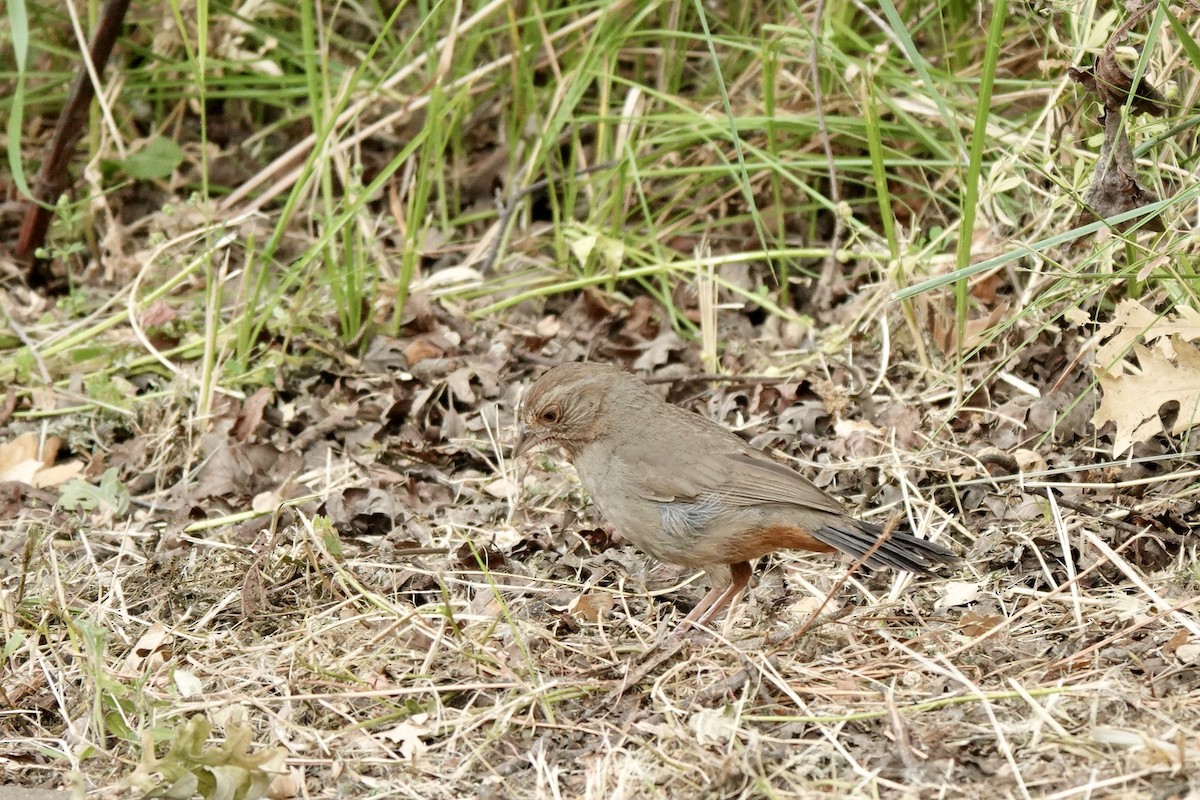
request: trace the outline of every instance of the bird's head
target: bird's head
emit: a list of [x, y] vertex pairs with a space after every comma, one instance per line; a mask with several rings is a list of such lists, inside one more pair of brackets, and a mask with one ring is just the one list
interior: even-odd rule
[[519, 415], [520, 437], [514, 452], [515, 457], [533, 451], [562, 447], [573, 460], [583, 448], [604, 434], [609, 425], [606, 399], [614, 387], [636, 379], [618, 368], [602, 364], [581, 362], [561, 365], [553, 368], [534, 382], [525, 398]]

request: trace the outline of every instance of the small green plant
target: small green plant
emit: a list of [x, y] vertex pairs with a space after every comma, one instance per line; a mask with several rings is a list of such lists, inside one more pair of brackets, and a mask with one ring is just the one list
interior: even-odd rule
[[184, 152], [178, 143], [171, 139], [159, 136], [148, 140], [135, 152], [122, 159], [107, 159], [102, 162], [106, 171], [113, 173], [119, 173], [137, 180], [156, 180], [168, 178], [184, 161]]
[[207, 744], [212, 725], [204, 718], [195, 714], [182, 727], [167, 731], [170, 746], [162, 758], [156, 757], [153, 736], [144, 734], [142, 762], [127, 779], [127, 783], [148, 798], [191, 798], [198, 794], [206, 800], [253, 800], [264, 795], [275, 775], [282, 770], [286, 754], [283, 748], [271, 748], [255, 753], [250, 752], [252, 732], [248, 726], [237, 724], [229, 726], [225, 742], [215, 746]]
[[80, 479], [75, 479], [66, 483], [63, 487], [59, 502], [59, 506], [69, 511], [83, 510], [88, 512], [106, 505], [115, 516], [121, 517], [128, 511], [130, 500], [128, 488], [117, 478], [117, 469], [111, 468], [104, 473], [98, 487]]

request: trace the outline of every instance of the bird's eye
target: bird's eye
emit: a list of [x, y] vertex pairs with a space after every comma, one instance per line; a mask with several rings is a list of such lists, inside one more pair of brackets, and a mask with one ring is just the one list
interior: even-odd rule
[[546, 424], [554, 424], [558, 422], [560, 417], [560, 413], [558, 407], [551, 407], [542, 411], [540, 415], [540, 420]]

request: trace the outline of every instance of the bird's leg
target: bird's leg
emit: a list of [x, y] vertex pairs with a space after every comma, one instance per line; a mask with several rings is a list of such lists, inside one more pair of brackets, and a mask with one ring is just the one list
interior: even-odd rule
[[714, 586], [701, 600], [674, 631], [680, 633], [691, 627], [707, 626], [730, 601], [748, 585], [752, 572], [749, 562], [740, 562], [730, 565], [730, 584], [723, 586]]
[[728, 603], [748, 586], [752, 574], [752, 570], [749, 562], [740, 562], [729, 565], [730, 569], [731, 582], [720, 595], [702, 614], [696, 624], [707, 626]]
[[728, 586], [718, 586], [710, 589], [706, 594], [694, 607], [677, 628], [677, 632], [685, 629], [698, 621], [717, 601], [723, 597], [730, 587]]

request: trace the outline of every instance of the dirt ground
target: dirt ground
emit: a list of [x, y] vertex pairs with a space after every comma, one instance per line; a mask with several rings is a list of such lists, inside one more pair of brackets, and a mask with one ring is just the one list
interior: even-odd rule
[[[1085, 414], [1060, 413], [1079, 384], [1034, 399], [995, 379], [988, 398], [952, 415], [953, 391], [924, 391], [930, 376], [905, 358], [902, 326], [884, 355], [878, 339], [846, 337], [837, 351], [812, 330], [778, 329], [729, 313], [747, 345], [722, 358], [727, 380], [706, 380], [695, 349], [642, 302], [615, 304], [586, 293], [515, 312], [501, 324], [471, 320], [422, 297], [409, 336], [373, 340], [364, 358], [311, 355], [254, 396], [219, 399], [220, 418], [198, 439], [170, 393], [141, 405], [136, 419], [98, 414], [57, 417], [52, 428], [72, 454], [93, 453], [83, 475], [115, 470], [122, 487], [67, 504], [68, 491], [5, 483], [3, 501], [4, 749], [2, 779], [31, 786], [83, 785], [107, 795], [159, 775], [259, 777], [278, 769], [271, 796], [547, 797], [1074, 796], [1190, 797], [1200, 685], [1194, 552], [1194, 460], [1149, 452], [1119, 463], [1106, 459]], [[791, 463], [857, 512], [880, 521], [899, 514], [964, 556], [962, 567], [930, 580], [885, 572], [846, 574], [847, 561], [782, 553], [758, 564], [752, 588], [711, 635], [663, 638], [706, 588], [688, 571], [650, 561], [601, 524], [568, 468], [546, 455], [516, 464], [507, 457], [522, 389], [550, 363], [584, 357], [624, 364], [652, 379], [665, 397], [723, 422]], [[1047, 333], [1009, 372], [1036, 386], [1068, 367], [1083, 336], [1065, 329]], [[1043, 436], [1038, 465], [1017, 465], [1007, 456]], [[0, 431], [6, 442], [39, 425], [11, 418]], [[236, 522], [225, 515], [249, 508], [278, 511]]]

